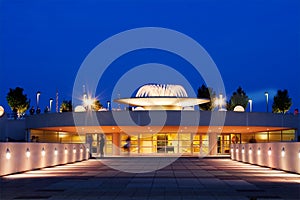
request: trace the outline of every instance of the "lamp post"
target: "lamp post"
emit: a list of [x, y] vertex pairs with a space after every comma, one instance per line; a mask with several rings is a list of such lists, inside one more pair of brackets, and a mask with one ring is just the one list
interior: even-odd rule
[[268, 104], [269, 96], [268, 92], [265, 92], [266, 100], [266, 112], [268, 112]]
[[110, 110], [110, 103], [112, 102], [108, 101], [107, 102], [107, 110]]
[[252, 99], [249, 99], [248, 102], [249, 102], [250, 112], [252, 112]]
[[51, 112], [52, 106], [53, 98], [50, 98], [49, 103], [49, 112]]
[[36, 95], [37, 107], [39, 107], [39, 98], [41, 94], [41, 92], [39, 91], [37, 91]]

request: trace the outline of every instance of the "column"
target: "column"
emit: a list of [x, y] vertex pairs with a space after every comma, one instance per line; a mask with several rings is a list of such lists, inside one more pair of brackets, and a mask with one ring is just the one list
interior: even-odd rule
[[121, 149], [120, 144], [120, 133], [113, 133], [112, 136], [113, 150], [112, 148], [113, 152], [113, 155], [120, 155], [120, 147]]
[[217, 155], [217, 133], [209, 133], [209, 155]]

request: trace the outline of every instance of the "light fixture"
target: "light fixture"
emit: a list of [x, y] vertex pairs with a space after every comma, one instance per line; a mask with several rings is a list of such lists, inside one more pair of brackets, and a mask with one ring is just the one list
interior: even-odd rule
[[271, 150], [271, 146], [268, 150], [268, 155], [271, 156], [272, 152]]
[[83, 150], [82, 147], [80, 147], [80, 151], [82, 154]]
[[[87, 152], [89, 152], [89, 148], [88, 147], [86, 148]], [[300, 154], [299, 153], [299, 155], [300, 155]]]
[[261, 153], [261, 151], [260, 146], [257, 151], [257, 154], [260, 155]]
[[285, 148], [283, 147], [281, 151], [281, 156], [284, 157], [285, 155]]
[[248, 100], [249, 104], [249, 108], [250, 107], [249, 111], [252, 112], [252, 101], [253, 103], [252, 99], [250, 99]]
[[74, 146], [73, 151], [74, 155], [76, 152], [76, 148]]
[[236, 153], [240, 152], [239, 151], [238, 146], [236, 149]]
[[231, 149], [231, 153], [233, 153], [233, 146]]
[[11, 154], [9, 149], [7, 147], [6, 154], [6, 159], [10, 160], [9, 159], [11, 158]]
[[252, 153], [252, 148], [250, 146], [249, 151], [250, 156]]
[[245, 150], [243, 146], [242, 148], [242, 154], [246, 153], [245, 152]]
[[68, 154], [68, 151], [66, 147], [65, 146], [64, 153], [67, 154]]
[[0, 108], [0, 117], [2, 117], [3, 116], [5, 112], [3, 107], [1, 105]]
[[265, 92], [266, 100], [266, 112], [268, 112], [268, 104], [269, 96], [268, 92]]
[[58, 151], [56, 147], [54, 150], [54, 155], [58, 155]]
[[300, 160], [300, 149], [298, 153], [298, 157]]
[[45, 150], [43, 146], [41, 153], [44, 158], [45, 155]]
[[26, 151], [26, 157], [29, 158], [31, 153], [30, 152], [29, 148], [27, 148]]

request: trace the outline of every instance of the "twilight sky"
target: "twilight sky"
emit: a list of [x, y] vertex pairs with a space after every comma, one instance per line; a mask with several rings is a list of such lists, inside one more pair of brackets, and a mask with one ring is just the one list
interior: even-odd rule
[[[262, 112], [266, 111], [264, 91], [268, 91], [270, 95], [269, 111], [271, 110], [272, 100], [274, 95], [278, 89], [287, 89], [293, 102], [291, 111], [300, 106], [300, 0], [294, 0], [147, 0], [0, 0], [0, 103], [7, 111], [6, 95], [10, 88], [21, 87], [31, 100], [31, 105], [36, 106], [35, 93], [41, 90], [40, 105], [42, 109], [49, 104], [49, 98], [55, 98], [56, 89], [59, 93], [59, 101], [72, 99], [72, 89], [77, 72], [85, 58], [99, 43], [116, 34], [130, 29], [142, 27], [161, 27], [176, 30], [196, 40], [208, 53], [215, 63], [219, 70], [225, 85], [227, 99], [240, 86], [245, 90], [247, 94], [253, 101], [253, 111]], [[186, 87], [190, 96], [194, 96], [198, 87], [204, 83], [202, 78], [194, 72], [188, 62], [176, 55], [169, 52], [152, 49], [142, 49], [121, 56], [110, 65], [101, 78], [95, 95], [106, 106], [106, 101], [121, 97], [129, 97], [136, 86], [147, 82], [181, 84]], [[148, 63], [157, 63], [152, 66]]]

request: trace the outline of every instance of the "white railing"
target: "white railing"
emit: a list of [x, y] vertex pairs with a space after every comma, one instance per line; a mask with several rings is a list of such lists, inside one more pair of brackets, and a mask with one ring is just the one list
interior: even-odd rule
[[237, 144], [231, 144], [231, 151], [230, 153], [232, 161], [233, 160], [264, 166], [272, 168], [279, 169], [291, 172], [300, 173], [300, 142], [275, 142], [273, 143], [259, 143]]
[[36, 169], [47, 167], [79, 161], [85, 160], [89, 158], [89, 150], [85, 144], [71, 144], [49, 143], [21, 143], [5, 142], [0, 144], [0, 176], [15, 173]]

